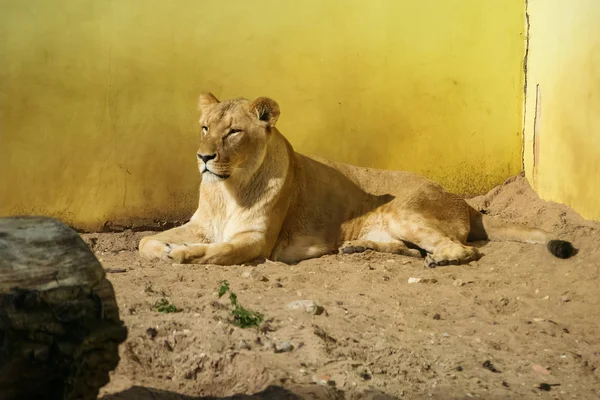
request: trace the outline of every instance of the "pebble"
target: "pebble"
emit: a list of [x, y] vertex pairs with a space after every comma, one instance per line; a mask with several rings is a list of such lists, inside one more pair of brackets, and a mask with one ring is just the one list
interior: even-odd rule
[[487, 360], [481, 365], [485, 368], [494, 373], [499, 373], [502, 372], [498, 370], [490, 360]]
[[281, 343], [276, 346], [275, 351], [277, 353], [289, 352], [293, 350], [295, 348], [294, 347], [290, 342], [286, 341]]
[[415, 283], [437, 283], [437, 279], [433, 278], [419, 278], [411, 277], [408, 280], [409, 285], [410, 284]]
[[266, 282], [270, 280], [255, 269], [250, 269], [252, 270], [242, 272], [241, 276], [244, 278], [248, 278], [257, 281]]
[[301, 309], [310, 314], [315, 315], [319, 315], [323, 313], [324, 309], [323, 307], [319, 305], [315, 302], [311, 300], [298, 300], [290, 302], [286, 305], [289, 310], [296, 310]]
[[544, 367], [538, 364], [534, 364], [533, 366], [532, 364], [532, 369], [536, 374], [541, 375], [550, 375], [550, 371]]
[[239, 350], [250, 350], [251, 348], [249, 343], [245, 340], [240, 340], [237, 344], [236, 348]]
[[329, 375], [313, 375], [312, 378], [313, 382], [317, 384], [322, 385], [335, 386], [335, 381], [333, 381]]
[[151, 339], [153, 339], [157, 336], [158, 332], [156, 328], [151, 327], [146, 330], [146, 332], [147, 336]]
[[268, 340], [263, 342], [263, 348], [266, 350], [276, 350], [276, 347], [274, 343]]
[[458, 279], [453, 282], [453, 286], [460, 287], [465, 285], [465, 282], [460, 279]]

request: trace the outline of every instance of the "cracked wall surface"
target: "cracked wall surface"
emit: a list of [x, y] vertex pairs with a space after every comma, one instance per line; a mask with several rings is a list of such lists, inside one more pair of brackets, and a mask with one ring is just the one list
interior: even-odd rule
[[528, 0], [530, 27], [525, 125], [524, 134], [524, 165], [527, 178], [538, 193], [544, 199], [568, 204], [586, 218], [600, 220], [600, 206], [598, 200], [600, 196], [600, 23], [600, 2], [595, 0], [562, 1], [558, 0]]

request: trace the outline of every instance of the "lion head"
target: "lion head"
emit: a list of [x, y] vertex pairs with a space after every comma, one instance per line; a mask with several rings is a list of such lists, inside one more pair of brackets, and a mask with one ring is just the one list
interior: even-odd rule
[[260, 166], [264, 160], [271, 131], [276, 123], [280, 113], [278, 104], [272, 99], [261, 97], [251, 102], [246, 99], [234, 99], [221, 102], [211, 93], [204, 93], [200, 96], [199, 107], [202, 114], [199, 122], [202, 130], [200, 144], [197, 153], [199, 169], [203, 177], [203, 181], [208, 183], [251, 176]]

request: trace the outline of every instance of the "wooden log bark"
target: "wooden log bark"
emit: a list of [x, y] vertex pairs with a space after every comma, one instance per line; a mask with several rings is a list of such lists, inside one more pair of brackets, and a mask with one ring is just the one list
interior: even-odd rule
[[127, 331], [119, 317], [117, 304], [111, 283], [107, 280], [102, 266], [77, 233], [57, 220], [41, 217], [0, 218], [0, 399], [96, 399], [100, 388], [109, 381], [109, 372], [119, 364], [118, 347], [126, 338]]

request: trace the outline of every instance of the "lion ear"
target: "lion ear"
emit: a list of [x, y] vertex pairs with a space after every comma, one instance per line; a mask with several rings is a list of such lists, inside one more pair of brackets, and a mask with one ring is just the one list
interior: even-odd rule
[[200, 111], [202, 111], [208, 106], [219, 103], [219, 101], [212, 93], [208, 92], [204, 92], [200, 94], [199, 100], [199, 104], [198, 106]]
[[260, 121], [266, 122], [268, 127], [273, 127], [275, 126], [280, 114], [280, 110], [278, 104], [273, 100], [269, 98], [263, 97], [259, 97], [252, 102], [249, 107], [251, 113], [255, 114]]

